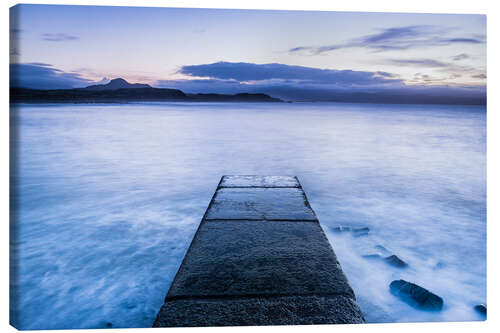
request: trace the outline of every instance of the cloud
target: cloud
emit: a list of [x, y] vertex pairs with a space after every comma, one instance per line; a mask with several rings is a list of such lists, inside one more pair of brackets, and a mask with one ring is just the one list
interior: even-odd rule
[[394, 78], [398, 76], [398, 75], [386, 72], [381, 71], [377, 71], [376, 73], [375, 71], [375, 75], [379, 75], [385, 77], [389, 77]]
[[307, 84], [326, 84], [351, 87], [359, 85], [364, 86], [368, 85], [397, 84], [402, 82], [398, 79], [393, 79], [391, 74], [383, 72], [375, 72], [344, 70], [323, 69], [300, 66], [294, 66], [275, 63], [267, 64], [241, 63], [217, 62], [217, 63], [187, 66], [183, 66], [178, 72], [182, 74], [194, 77], [211, 79], [230, 80], [234, 80], [239, 82], [254, 83], [257, 81], [272, 81], [281, 83], [285, 82]]
[[[437, 77], [431, 77], [427, 75], [422, 75], [417, 72], [412, 80], [406, 81], [409, 83], [419, 83], [423, 82], [427, 83], [451, 80], [459, 78], [465, 75], [465, 74], [474, 78], [482, 78], [481, 76], [482, 70], [480, 69], [469, 66], [458, 65], [455, 63], [444, 62], [432, 59], [391, 59], [387, 62], [392, 65], [400, 66], [404, 66], [412, 68], [422, 68], [431, 69], [441, 74]], [[468, 57], [468, 56], [464, 54], [459, 54], [453, 58], [464, 59]], [[480, 75], [471, 76], [474, 74], [478, 74]]]
[[463, 53], [457, 55], [452, 57], [452, 58], [454, 61], [458, 61], [466, 59], [468, 59], [471, 57], [467, 54]]
[[[32, 62], [30, 63], [25, 64], [27, 65], [43, 67], [54, 67], [50, 64], [39, 62]], [[60, 70], [54, 69], [55, 71], [59, 71]]]
[[323, 53], [345, 48], [366, 48], [378, 52], [396, 50], [406, 50], [412, 48], [435, 46], [442, 46], [454, 44], [480, 44], [484, 43], [484, 38], [477, 36], [473, 38], [465, 37], [442, 37], [451, 31], [439, 27], [428, 25], [414, 25], [410, 26], [395, 27], [383, 29], [376, 33], [367, 35], [352, 39], [344, 43], [318, 46], [300, 46], [294, 47], [288, 50], [289, 53], [305, 53], [311, 55], [317, 55]]
[[94, 82], [81, 77], [78, 73], [65, 72], [56, 68], [49, 64], [36, 62], [34, 63], [18, 63], [10, 64], [10, 83], [11, 87], [21, 87], [35, 89], [67, 89], [88, 86]]
[[311, 49], [310, 47], [298, 46], [299, 47], [295, 47], [289, 50], [289, 52], [295, 52], [307, 50]]
[[453, 38], [449, 39], [442, 39], [441, 42], [446, 44], [449, 43], [459, 43], [476, 44], [482, 44], [483, 42], [483, 41], [478, 39], [472, 38]]
[[45, 33], [41, 35], [41, 38], [46, 41], [56, 42], [69, 41], [73, 40], [77, 40], [80, 38], [77, 36], [71, 35], [63, 33]]
[[436, 60], [430, 59], [392, 59], [388, 61], [393, 65], [402, 66], [423, 67], [447, 67], [450, 65]]
[[[180, 89], [187, 93], [220, 93], [231, 94], [244, 92], [255, 93], [264, 93], [287, 100], [298, 101], [331, 101], [354, 102], [407, 103], [481, 104], [485, 103], [486, 90], [485, 86], [455, 87], [443, 85], [439, 86], [407, 85], [394, 74], [380, 71], [376, 72], [344, 70], [322, 69], [299, 66], [292, 66], [281, 64], [264, 64], [220, 62], [216, 63], [190, 66], [183, 66], [178, 72], [191, 78], [179, 80], [159, 80], [153, 86]], [[419, 82], [437, 83], [436, 79], [424, 74], [419, 74]]]
[[106, 77], [102, 78], [102, 79], [98, 81], [93, 83], [93, 84], [97, 85], [101, 85], [108, 84], [111, 80], [109, 78]]
[[485, 79], [487, 78], [486, 74], [476, 74], [478, 75], [473, 75], [470, 77], [480, 79]]

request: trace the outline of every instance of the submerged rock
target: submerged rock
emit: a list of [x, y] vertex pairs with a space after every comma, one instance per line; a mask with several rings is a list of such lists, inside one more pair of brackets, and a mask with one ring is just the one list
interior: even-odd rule
[[440, 311], [443, 306], [443, 299], [437, 295], [431, 292], [424, 288], [412, 283], [408, 282], [404, 280], [393, 280], [390, 285], [390, 289], [391, 293], [400, 298], [404, 301], [413, 306], [421, 309], [433, 311]]
[[337, 232], [347, 232], [351, 231], [351, 227], [343, 226], [336, 226], [338, 227], [334, 227], [333, 226], [332, 231]]
[[487, 308], [486, 305], [482, 304], [480, 304], [475, 306], [474, 305], [474, 309], [478, 312], [481, 313], [481, 314], [486, 316], [487, 312]]
[[339, 233], [348, 232], [352, 232], [352, 234], [354, 237], [358, 237], [367, 235], [370, 231], [371, 230], [367, 227], [357, 228], [355, 229], [348, 226], [344, 226], [338, 225], [340, 226], [333, 227], [330, 229], [334, 232]]
[[370, 231], [371, 230], [367, 227], [362, 227], [364, 228], [353, 229], [353, 236], [358, 237], [368, 235], [368, 234]]
[[383, 257], [379, 254], [367, 254], [369, 255], [364, 255], [362, 256], [363, 258], [372, 260], [376, 259], [380, 259]]
[[408, 264], [397, 256], [395, 255], [391, 255], [387, 257], [382, 257], [382, 255], [381, 255], [377, 253], [373, 254], [370, 254], [362, 255], [363, 258], [370, 260], [377, 260], [384, 261], [388, 264], [398, 268], [404, 268], [408, 267]]
[[384, 259], [385, 262], [391, 265], [399, 268], [403, 268], [408, 267], [408, 265], [405, 261], [401, 260], [398, 256], [394, 255], [391, 255], [385, 258]]
[[434, 269], [441, 269], [447, 266], [446, 265], [446, 264], [440, 261], [439, 262], [438, 261], [434, 267]]
[[383, 246], [381, 245], [376, 245], [375, 248], [376, 249], [382, 253], [386, 255], [390, 255], [388, 254], [392, 253]]

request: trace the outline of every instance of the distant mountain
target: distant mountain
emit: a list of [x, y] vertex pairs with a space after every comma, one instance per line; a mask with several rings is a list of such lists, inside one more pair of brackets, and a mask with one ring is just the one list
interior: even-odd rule
[[222, 102], [284, 102], [280, 99], [274, 98], [266, 94], [260, 93], [239, 93], [231, 95], [227, 94], [217, 94], [213, 93], [207, 94], [200, 93], [198, 94], [188, 94], [187, 97], [194, 101], [199, 101]]
[[197, 102], [282, 102], [282, 100], [260, 93], [243, 93], [231, 95], [221, 94], [186, 94], [182, 91], [177, 89], [154, 88], [146, 84], [131, 84], [122, 79], [115, 79], [106, 84], [98, 85], [93, 85], [85, 88], [65, 89], [42, 90], [23, 88], [10, 88], [10, 102], [19, 103], [19, 102], [32, 103], [118, 103], [140, 101], [174, 101]]
[[132, 84], [121, 78], [112, 79], [109, 83], [105, 84], [92, 85], [85, 88], [80, 88], [82, 89], [96, 91], [112, 90], [125, 89], [149, 88], [153, 88], [150, 85], [137, 83]]

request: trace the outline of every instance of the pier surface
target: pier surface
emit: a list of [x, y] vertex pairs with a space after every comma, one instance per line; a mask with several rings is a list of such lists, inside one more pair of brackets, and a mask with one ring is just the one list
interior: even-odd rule
[[154, 323], [153, 327], [206, 326], [328, 324], [349, 323], [363, 323], [364, 319], [351, 288], [297, 178], [280, 176], [223, 176], [173, 282]]

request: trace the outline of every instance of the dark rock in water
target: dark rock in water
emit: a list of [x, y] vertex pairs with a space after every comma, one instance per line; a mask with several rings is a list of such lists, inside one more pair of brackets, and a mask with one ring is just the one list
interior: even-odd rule
[[372, 260], [376, 259], [380, 259], [383, 257], [379, 254], [367, 254], [369, 255], [364, 255], [362, 256], [363, 258]]
[[435, 311], [440, 311], [443, 306], [443, 299], [435, 294], [422, 287], [404, 280], [393, 280], [390, 285], [390, 289], [391, 293], [400, 298], [404, 301], [413, 306], [421, 309]]
[[340, 233], [343, 232], [350, 232], [352, 231], [353, 236], [357, 237], [366, 235], [369, 233], [370, 229], [367, 227], [360, 228], [354, 229], [348, 226], [337, 226], [330, 229], [334, 232]]
[[386, 262], [386, 263], [399, 268], [404, 268], [408, 267], [408, 264], [397, 256], [396, 255], [392, 255], [383, 258], [380, 254], [376, 253], [377, 254], [372, 254], [362, 255], [363, 258], [370, 260], [382, 260]]
[[440, 261], [434, 266], [434, 269], [441, 269], [447, 266], [446, 265], [446, 264]]
[[390, 251], [385, 248], [384, 246], [380, 245], [376, 245], [375, 248], [376, 249], [382, 253], [387, 255], [390, 254]]
[[370, 231], [371, 230], [367, 227], [362, 227], [364, 228], [353, 229], [353, 234], [356, 238], [357, 237], [368, 235], [368, 234]]
[[476, 305], [474, 308], [476, 311], [486, 316], [487, 312], [487, 308], [486, 305], [482, 304], [478, 304], [480, 305]]
[[385, 262], [391, 265], [396, 267], [403, 268], [407, 267], [408, 265], [405, 261], [401, 260], [398, 256], [394, 255], [392, 255], [385, 258], [384, 259]]
[[333, 228], [332, 227], [332, 231], [337, 232], [346, 232], [351, 231], [351, 228], [350, 227], [342, 226], [338, 226]]
[[361, 257], [368, 259], [382, 259], [382, 256], [380, 254], [376, 253], [377, 254], [370, 254], [364, 255]]
[[111, 322], [106, 322], [105, 325], [106, 328], [112, 328], [113, 326]]

